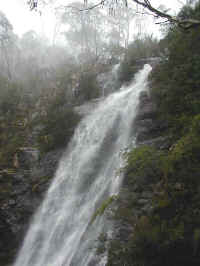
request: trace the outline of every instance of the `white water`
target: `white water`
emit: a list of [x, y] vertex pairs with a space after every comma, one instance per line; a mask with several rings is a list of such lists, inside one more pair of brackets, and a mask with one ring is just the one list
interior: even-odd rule
[[60, 163], [54, 179], [43, 203], [35, 215], [14, 266], [96, 266], [95, 259], [95, 251], [94, 247], [99, 234], [106, 225], [106, 219], [102, 216], [97, 218], [93, 224], [89, 225], [91, 218], [95, 211], [106, 198], [113, 194], [118, 193], [122, 178], [116, 176], [116, 172], [122, 164], [122, 160], [119, 155], [120, 151], [129, 145], [133, 134], [133, 123], [139, 98], [139, 93], [147, 88], [147, 76], [151, 69], [150, 65], [145, 65], [144, 69], [137, 74], [135, 79], [129, 87], [123, 88], [119, 91], [109, 96], [99, 104], [99, 105], [91, 114], [84, 118], [78, 127], [71, 142]]

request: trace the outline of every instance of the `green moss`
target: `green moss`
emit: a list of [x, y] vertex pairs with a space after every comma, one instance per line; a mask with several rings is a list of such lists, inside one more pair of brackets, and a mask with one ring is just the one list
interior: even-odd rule
[[113, 195], [111, 196], [105, 200], [103, 202], [100, 207], [96, 210], [91, 219], [90, 224], [92, 224], [95, 220], [98, 217], [96, 216], [100, 216], [103, 215], [105, 211], [110, 205], [115, 199], [116, 201], [117, 196], [115, 195]]

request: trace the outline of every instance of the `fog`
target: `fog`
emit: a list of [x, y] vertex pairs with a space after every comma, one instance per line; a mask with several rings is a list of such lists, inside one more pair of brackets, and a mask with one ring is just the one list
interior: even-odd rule
[[[66, 3], [69, 4], [69, 1], [45, 1], [48, 3], [43, 5], [43, 1], [39, 1], [37, 11], [31, 11], [25, 0], [8, 0], [6, 1], [1, 1], [0, 8], [0, 76], [7, 79], [10, 82], [19, 83], [25, 93], [32, 97], [38, 98], [43, 91], [56, 89], [64, 84], [70, 79], [69, 85], [66, 89], [66, 95], [73, 95], [74, 87], [79, 81], [84, 72], [92, 71], [95, 75], [102, 72], [113, 64], [119, 62], [124, 55], [126, 49], [133, 40], [140, 39], [145, 39], [147, 35], [151, 36], [152, 40], [159, 36], [155, 33], [152, 35], [149, 27], [154, 30], [151, 17], [138, 15], [134, 11], [131, 6], [127, 8], [123, 5], [119, 5], [115, 8], [106, 7], [104, 8], [99, 7], [91, 10], [82, 12], [77, 10], [85, 8], [83, 1], [72, 1], [71, 7], [65, 8]], [[159, 1], [151, 1], [157, 5]]]
[[[54, 29], [57, 22], [55, 15], [55, 8], [64, 5], [69, 5], [69, 3], [77, 2], [74, 0], [70, 0], [72, 1], [67, 0], [45, 1], [49, 4], [46, 7], [42, 6], [41, 8], [42, 12], [42, 16], [36, 12], [31, 12], [27, 4], [27, 0], [2, 0], [0, 3], [0, 10], [5, 13], [10, 22], [14, 25], [14, 30], [16, 34], [20, 36], [24, 33], [30, 30], [33, 30], [40, 34], [44, 34], [51, 42], [53, 35]], [[157, 7], [163, 4], [167, 8], [169, 8], [171, 13], [174, 13], [178, 11], [182, 5], [187, 0], [178, 1], [180, 0], [152, 0], [152, 4]], [[153, 32], [159, 32], [159, 26], [155, 27], [151, 21], [151, 26], [147, 29]], [[41, 0], [38, 2], [42, 2]]]
[[[43, 6], [42, 14], [38, 12], [30, 11], [25, 1], [19, 0], [13, 1], [9, 6], [10, 0], [1, 3], [0, 8], [2, 11], [0, 15], [1, 31], [1, 59], [0, 68], [2, 74], [11, 80], [21, 80], [24, 82], [37, 72], [43, 82], [47, 77], [47, 73], [59, 65], [65, 64], [65, 59], [73, 55], [73, 60], [85, 63], [88, 56], [91, 62], [98, 60], [107, 61], [112, 55], [114, 49], [119, 51], [115, 53], [121, 53], [123, 49], [127, 47], [129, 42], [133, 35], [130, 25], [135, 21], [134, 28], [137, 35], [143, 22], [135, 15], [131, 9], [126, 10], [123, 6], [115, 10], [115, 16], [111, 16], [110, 11], [97, 8], [90, 11], [92, 12], [79, 12], [72, 8], [64, 9], [57, 9], [55, 21], [49, 11], [52, 6]], [[80, 9], [84, 7], [82, 2], [73, 2], [73, 6]], [[49, 26], [49, 33], [47, 33], [45, 24]]]

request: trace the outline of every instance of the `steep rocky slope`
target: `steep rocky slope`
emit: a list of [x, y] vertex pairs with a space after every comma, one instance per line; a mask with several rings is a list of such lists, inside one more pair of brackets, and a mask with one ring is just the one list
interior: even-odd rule
[[[147, 169], [143, 176], [137, 175], [137, 169], [130, 178], [130, 173], [135, 170], [131, 169], [126, 171], [122, 187], [118, 197], [116, 201], [113, 205], [114, 213], [114, 236], [110, 241], [109, 248], [108, 265], [116, 265], [120, 266], [124, 263], [129, 266], [133, 265], [132, 257], [127, 257], [131, 251], [131, 246], [127, 245], [131, 240], [134, 230], [137, 230], [136, 225], [139, 220], [143, 217], [146, 217], [152, 213], [154, 207], [153, 204], [154, 196], [157, 192], [155, 187], [159, 185], [159, 177], [156, 179], [151, 177], [151, 169]], [[136, 118], [133, 127], [136, 132], [136, 147], [144, 147], [148, 146], [162, 151], [169, 148], [169, 144], [167, 136], [163, 136], [167, 128], [167, 124], [157, 119], [157, 108], [155, 103], [153, 100], [149, 91], [143, 91], [140, 96], [140, 103], [138, 109]], [[129, 251], [125, 250], [129, 247]], [[130, 180], [132, 177], [134, 180]]]
[[32, 148], [27, 148], [18, 152], [17, 168], [15, 168], [15, 172], [7, 170], [1, 171], [0, 176], [1, 193], [0, 200], [0, 236], [1, 234], [0, 243], [0, 261], [2, 266], [7, 264], [12, 261], [28, 227], [30, 218], [36, 210], [41, 202], [54, 174], [58, 162], [62, 154], [62, 150], [57, 150], [47, 153], [40, 161], [39, 156], [39, 151]]

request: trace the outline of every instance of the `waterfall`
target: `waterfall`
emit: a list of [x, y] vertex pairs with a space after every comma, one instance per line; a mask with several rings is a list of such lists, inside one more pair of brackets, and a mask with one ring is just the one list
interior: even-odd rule
[[147, 88], [147, 78], [151, 68], [148, 64], [142, 69], [135, 77], [130, 86], [121, 88], [120, 91], [114, 93], [103, 99], [95, 109], [80, 122], [70, 143], [60, 162], [53, 181], [42, 204], [35, 215], [26, 236], [22, 247], [15, 262], [14, 266], [81, 266], [98, 265], [94, 263], [95, 253], [95, 247], [98, 236], [106, 226], [106, 219], [103, 215], [96, 218], [93, 224], [90, 225], [91, 218], [96, 210], [101, 204], [106, 199], [110, 196], [118, 193], [122, 178], [116, 174], [117, 170], [122, 166], [123, 160], [118, 154], [133, 141], [133, 123], [138, 105], [140, 92]]

